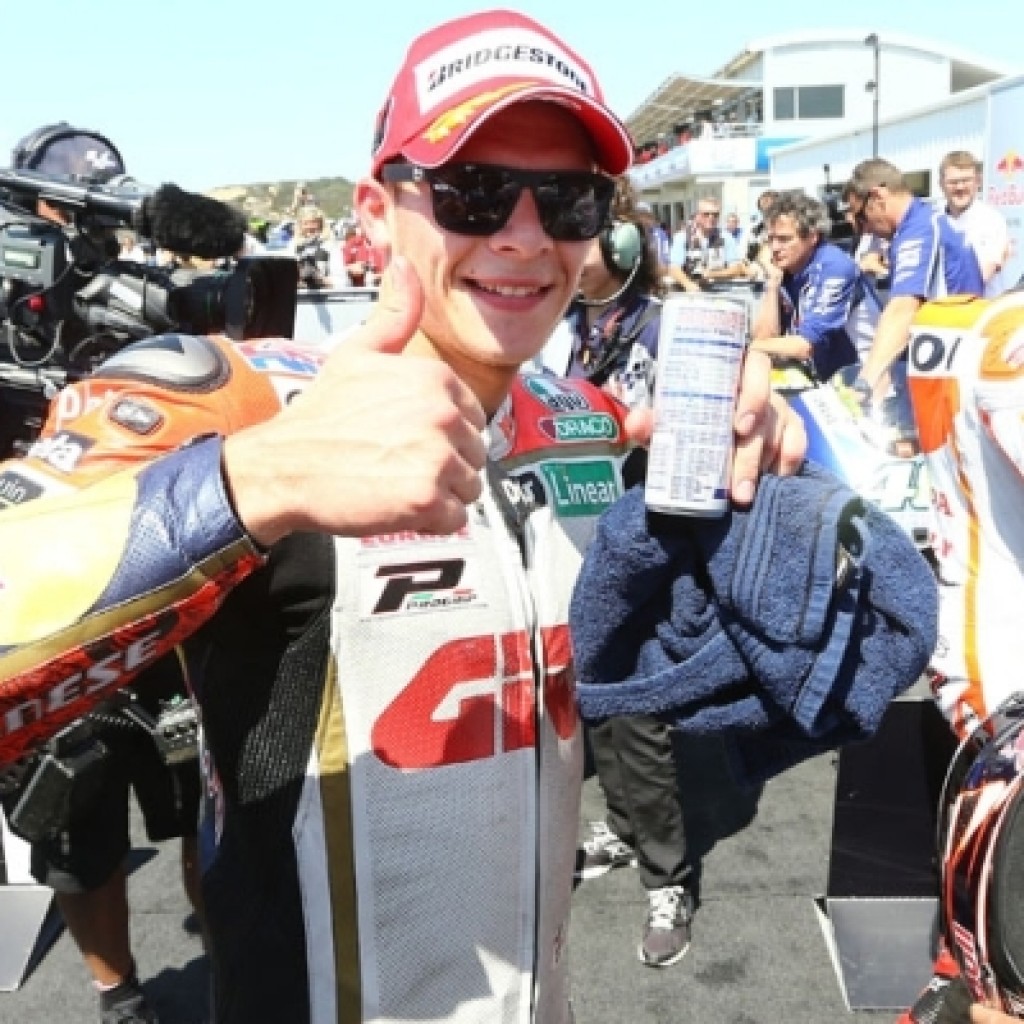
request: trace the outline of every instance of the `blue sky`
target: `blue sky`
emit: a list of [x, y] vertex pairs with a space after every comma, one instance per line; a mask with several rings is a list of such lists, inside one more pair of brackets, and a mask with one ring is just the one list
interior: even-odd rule
[[[4, 100], [0, 123], [0, 165], [6, 165], [16, 139], [42, 124], [62, 119], [102, 131], [119, 146], [131, 174], [148, 183], [173, 181], [187, 188], [340, 174], [353, 179], [365, 171], [376, 111], [411, 38], [434, 23], [487, 6], [462, 0], [299, 0], [289, 3], [260, 0], [45, 0], [0, 0]], [[1010, 23], [1010, 0], [981, 0], [955, 5], [945, 0], [889, 0], [871, 10], [844, 3], [822, 3], [812, 21], [806, 4], [735, 0], [720, 3], [653, 0], [614, 6], [601, 0], [529, 0], [515, 6], [557, 31], [595, 67], [611, 105], [625, 119], [673, 72], [709, 76], [754, 39], [792, 31], [835, 28], [915, 36], [1024, 69], [1019, 34]]]

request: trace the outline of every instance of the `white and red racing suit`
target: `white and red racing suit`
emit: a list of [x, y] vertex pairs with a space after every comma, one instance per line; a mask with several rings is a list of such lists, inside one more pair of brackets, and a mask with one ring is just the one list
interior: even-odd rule
[[443, 537], [412, 534], [338, 539], [316, 534], [292, 534], [266, 554], [255, 547], [235, 519], [220, 475], [220, 436], [268, 416], [314, 376], [320, 358], [280, 341], [240, 342], [168, 335], [128, 348], [57, 398], [46, 431], [25, 460], [0, 465], [0, 491], [9, 507], [0, 513], [0, 763], [13, 759], [184, 639], [202, 716], [211, 801], [204, 885], [219, 1024], [441, 1021], [457, 1024], [567, 1024], [570, 1018], [566, 948], [581, 771], [581, 746], [566, 622], [570, 592], [599, 513], [621, 493], [626, 447], [618, 404], [588, 384], [524, 375], [488, 428], [490, 454], [485, 491], [461, 532]]
[[940, 708], [962, 738], [1013, 692], [1024, 689], [1024, 376], [1024, 294], [1017, 291], [992, 302], [978, 299], [952, 298], [925, 304], [914, 323], [909, 350], [909, 383], [919, 435], [933, 489], [935, 532], [932, 542], [940, 579], [940, 635], [932, 662], [933, 686]]

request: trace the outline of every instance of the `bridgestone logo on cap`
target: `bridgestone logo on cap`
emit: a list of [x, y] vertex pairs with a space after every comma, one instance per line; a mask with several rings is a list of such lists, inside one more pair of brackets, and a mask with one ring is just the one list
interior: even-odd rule
[[502, 29], [479, 33], [442, 49], [415, 68], [416, 94], [421, 113], [446, 104], [467, 88], [499, 78], [521, 76], [531, 79], [548, 79], [554, 87], [577, 89], [590, 97], [595, 95], [594, 83], [588, 74], [563, 51], [553, 48], [551, 39], [525, 29]]

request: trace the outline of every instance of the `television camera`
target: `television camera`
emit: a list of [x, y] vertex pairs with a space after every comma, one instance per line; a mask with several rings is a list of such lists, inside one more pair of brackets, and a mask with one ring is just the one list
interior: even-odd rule
[[[130, 342], [155, 334], [176, 331], [200, 334], [222, 332], [235, 339], [275, 336], [290, 337], [294, 326], [297, 280], [296, 261], [277, 257], [232, 259], [244, 243], [245, 222], [240, 213], [220, 202], [167, 184], [153, 189], [124, 176], [99, 184], [18, 169], [0, 169], [0, 458], [23, 451], [39, 432], [50, 400], [64, 384], [80, 378]], [[227, 261], [218, 269], [162, 268], [118, 259], [115, 230], [128, 227], [157, 246], [178, 254]], [[50, 217], [37, 213], [43, 202], [56, 212]]]

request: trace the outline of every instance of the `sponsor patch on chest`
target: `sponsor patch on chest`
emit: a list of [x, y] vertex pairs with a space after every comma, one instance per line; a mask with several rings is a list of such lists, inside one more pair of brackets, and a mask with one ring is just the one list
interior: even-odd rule
[[621, 495], [621, 487], [612, 463], [607, 460], [598, 459], [547, 463], [540, 466], [556, 515], [566, 517], [578, 517], [599, 515]]
[[384, 561], [365, 552], [360, 555], [359, 616], [363, 621], [386, 616], [420, 614], [486, 606], [476, 565], [464, 552], [428, 552], [409, 550], [406, 558], [400, 558], [403, 552], [399, 549], [391, 553], [398, 556]]

